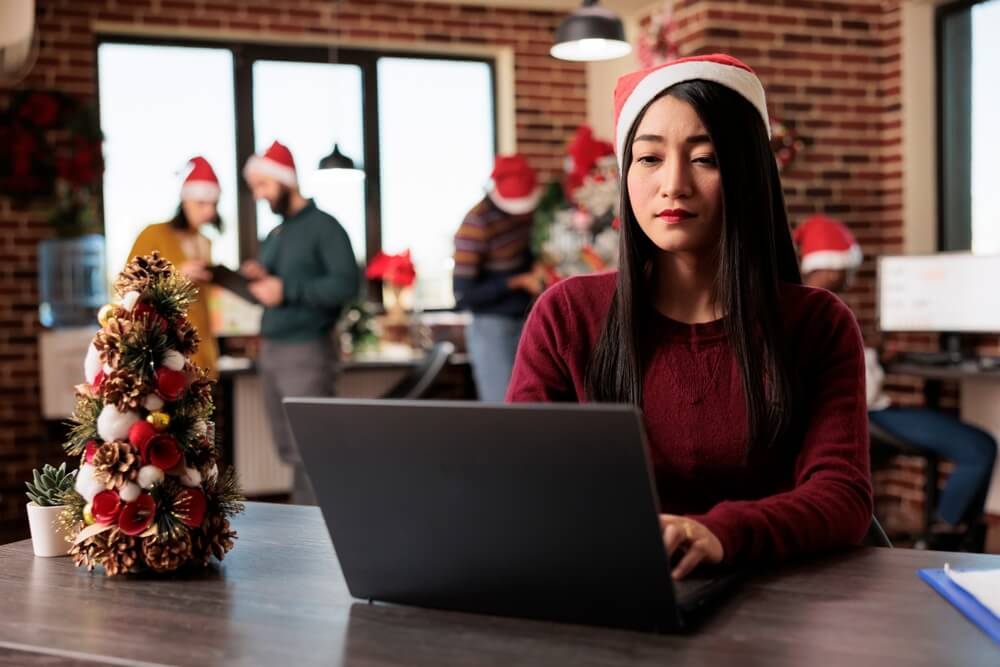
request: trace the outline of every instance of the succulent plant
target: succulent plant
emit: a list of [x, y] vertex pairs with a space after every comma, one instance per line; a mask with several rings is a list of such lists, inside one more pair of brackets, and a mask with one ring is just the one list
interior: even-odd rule
[[64, 495], [73, 489], [76, 471], [66, 471], [66, 461], [56, 468], [46, 463], [41, 470], [33, 469], [33, 481], [25, 483], [28, 490], [25, 495], [38, 506], [59, 506], [65, 504]]

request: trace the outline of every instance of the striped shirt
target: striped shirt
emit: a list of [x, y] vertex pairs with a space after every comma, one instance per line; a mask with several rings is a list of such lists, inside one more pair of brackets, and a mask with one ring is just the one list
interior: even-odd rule
[[457, 308], [474, 312], [522, 317], [530, 306], [531, 298], [525, 291], [509, 289], [507, 282], [510, 277], [530, 270], [532, 265], [531, 240], [533, 213], [522, 215], [510, 215], [499, 208], [486, 196], [468, 213], [455, 236], [454, 290]]

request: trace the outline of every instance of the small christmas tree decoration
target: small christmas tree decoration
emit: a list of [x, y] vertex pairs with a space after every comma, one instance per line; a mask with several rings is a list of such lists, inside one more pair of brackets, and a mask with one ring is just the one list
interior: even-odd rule
[[132, 260], [115, 283], [120, 302], [101, 309], [100, 328], [84, 359], [84, 384], [77, 385], [72, 430], [64, 447], [68, 455], [79, 458], [81, 465], [67, 492], [59, 522], [70, 530], [74, 562], [90, 571], [100, 567], [108, 577], [143, 571], [168, 572], [192, 563], [202, 566], [231, 550], [235, 536], [227, 518], [243, 510], [242, 499], [232, 468], [219, 471], [214, 440], [212, 382], [205, 371], [189, 361], [200, 341], [186, 311], [198, 293], [194, 286], [156, 253]]

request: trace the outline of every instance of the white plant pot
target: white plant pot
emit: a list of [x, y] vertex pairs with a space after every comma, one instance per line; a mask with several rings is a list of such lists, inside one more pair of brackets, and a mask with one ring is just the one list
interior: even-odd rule
[[58, 524], [57, 519], [65, 506], [40, 506], [33, 502], [28, 502], [27, 508], [32, 544], [35, 556], [42, 557], [48, 557], [67, 556], [72, 545], [66, 540], [67, 532]]

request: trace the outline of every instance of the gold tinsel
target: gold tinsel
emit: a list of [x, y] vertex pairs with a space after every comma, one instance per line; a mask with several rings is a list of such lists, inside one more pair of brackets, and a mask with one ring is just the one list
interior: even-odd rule
[[121, 357], [122, 341], [131, 331], [133, 323], [129, 320], [114, 317], [109, 319], [106, 326], [96, 334], [93, 343], [95, 347], [99, 352], [102, 361], [108, 364], [113, 368], [117, 368]]
[[153, 280], [160, 275], [173, 272], [173, 265], [168, 261], [160, 256], [158, 251], [153, 251], [152, 255], [135, 257], [120, 274], [115, 282], [114, 287], [119, 296], [123, 296], [131, 291], [144, 292]]
[[234, 541], [237, 537], [237, 533], [231, 529], [228, 519], [220, 514], [212, 514], [206, 517], [201, 529], [192, 532], [193, 558], [204, 565], [208, 564], [212, 555], [221, 562], [227, 552], [234, 548]]
[[125, 482], [136, 480], [141, 462], [137, 451], [129, 442], [120, 441], [106, 442], [98, 448], [93, 459], [96, 478], [104, 484], [107, 489], [120, 488]]
[[177, 569], [192, 557], [192, 541], [188, 532], [181, 530], [172, 535], [160, 534], [144, 538], [142, 542], [142, 552], [146, 565], [155, 572], [169, 572]]
[[101, 389], [105, 402], [113, 405], [123, 412], [137, 409], [142, 405], [145, 395], [153, 392], [153, 387], [147, 384], [141, 376], [116, 368], [103, 382]]

